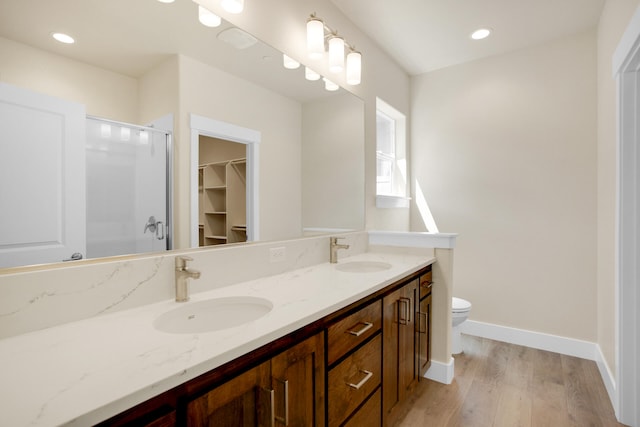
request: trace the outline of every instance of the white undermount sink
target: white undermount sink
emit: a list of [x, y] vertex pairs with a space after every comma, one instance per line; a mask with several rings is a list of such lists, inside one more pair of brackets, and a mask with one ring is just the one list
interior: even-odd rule
[[268, 300], [259, 297], [241, 296], [214, 298], [196, 302], [188, 302], [181, 306], [165, 313], [156, 318], [153, 325], [159, 331], [178, 334], [203, 333], [222, 330], [238, 326], [261, 318], [272, 310], [273, 304]]
[[361, 273], [367, 273], [378, 272], [390, 269], [392, 265], [384, 262], [372, 261], [351, 261], [349, 262], [339, 263], [335, 268], [340, 271], [344, 272]]

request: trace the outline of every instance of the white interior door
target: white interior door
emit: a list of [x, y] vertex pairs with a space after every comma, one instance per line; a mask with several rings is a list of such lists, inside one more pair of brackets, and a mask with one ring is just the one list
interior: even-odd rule
[[74, 253], [85, 255], [85, 126], [85, 108], [81, 105], [30, 91], [0, 82], [0, 267], [56, 262], [71, 258]]

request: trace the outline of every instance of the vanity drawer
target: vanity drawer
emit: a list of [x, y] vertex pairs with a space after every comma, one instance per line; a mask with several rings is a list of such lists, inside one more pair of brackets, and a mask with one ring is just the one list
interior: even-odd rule
[[381, 337], [379, 333], [375, 338], [349, 356], [329, 372], [328, 381], [328, 424], [332, 426], [339, 425], [381, 384]]
[[432, 284], [433, 284], [432, 277], [432, 272], [430, 269], [429, 271], [422, 275], [421, 274], [419, 282], [420, 284], [419, 288], [420, 290], [420, 299], [424, 298], [427, 295], [431, 292]]
[[330, 326], [327, 331], [328, 347], [328, 365], [332, 364], [341, 357], [381, 329], [381, 312], [382, 308], [381, 301], [378, 300]]
[[380, 387], [355, 414], [342, 426], [345, 427], [360, 427], [364, 426], [369, 427], [380, 427], [382, 423], [381, 410], [382, 409], [381, 402], [381, 389]]

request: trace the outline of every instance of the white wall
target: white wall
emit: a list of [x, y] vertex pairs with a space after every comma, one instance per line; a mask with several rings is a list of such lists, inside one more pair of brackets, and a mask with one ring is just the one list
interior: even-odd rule
[[611, 372], [616, 372], [615, 347], [615, 323], [616, 315], [615, 273], [616, 181], [617, 177], [616, 164], [616, 110], [616, 86], [612, 68], [612, 56], [633, 14], [640, 4], [639, 0], [608, 0], [605, 4], [599, 23], [597, 44], [598, 48], [598, 181], [598, 195], [597, 220], [598, 224], [597, 279], [597, 299], [598, 303], [597, 316], [597, 340]]
[[137, 81], [136, 79], [50, 53], [0, 37], [0, 81], [34, 91], [84, 104], [88, 115], [133, 123], [137, 123], [138, 115]]
[[[595, 33], [586, 33], [564, 38], [547, 44], [428, 73], [413, 78], [412, 125], [413, 174], [423, 190], [440, 230], [452, 230], [461, 234], [456, 249], [454, 294], [473, 302], [470, 319], [589, 341], [596, 339], [596, 112], [596, 52]], [[412, 211], [412, 230], [423, 231], [424, 226], [416, 208]]]

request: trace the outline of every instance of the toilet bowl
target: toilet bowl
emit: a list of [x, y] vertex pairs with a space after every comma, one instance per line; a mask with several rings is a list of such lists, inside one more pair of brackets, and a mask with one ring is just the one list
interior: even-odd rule
[[452, 354], [458, 354], [462, 353], [462, 347], [460, 333], [460, 326], [468, 317], [472, 306], [470, 302], [460, 298], [452, 297]]

